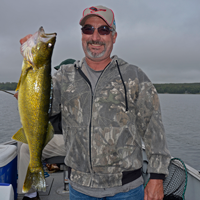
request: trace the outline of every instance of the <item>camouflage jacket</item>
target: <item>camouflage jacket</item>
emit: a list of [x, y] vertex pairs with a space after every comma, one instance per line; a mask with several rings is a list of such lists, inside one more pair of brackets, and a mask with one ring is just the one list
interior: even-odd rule
[[146, 75], [138, 67], [129, 64], [116, 56], [114, 56], [110, 64], [104, 69], [97, 82], [94, 94], [92, 91], [90, 83], [84, 74], [81, 69], [82, 62], [77, 61], [73, 64], [67, 65], [62, 65], [53, 77], [53, 93], [52, 116], [62, 112], [62, 127], [66, 149], [66, 155], [65, 162], [67, 166], [71, 167], [71, 171], [70, 180], [76, 183], [93, 188], [108, 188], [122, 185], [122, 173], [125, 171], [131, 171], [140, 169], [143, 165], [142, 152], [142, 139], [145, 145], [147, 156], [149, 161], [148, 168], [148, 173], [168, 174], [168, 166], [170, 159], [170, 154], [167, 148], [165, 137], [164, 129], [162, 121], [158, 96], [155, 88]]

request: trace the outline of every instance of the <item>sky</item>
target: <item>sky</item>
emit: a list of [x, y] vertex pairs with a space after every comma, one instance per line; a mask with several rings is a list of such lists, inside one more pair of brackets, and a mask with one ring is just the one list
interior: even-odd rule
[[137, 65], [144, 71], [153, 83], [189, 83], [200, 82], [200, 0], [31, 0], [1, 0], [0, 5], [0, 82], [18, 82], [21, 73], [21, 69], [23, 58], [20, 52], [20, 45], [19, 40], [28, 34], [34, 34], [42, 25], [46, 33], [57, 32], [57, 38], [52, 57], [52, 75], [55, 71], [53, 67], [59, 64], [64, 60], [68, 58], [79, 60], [84, 57], [81, 41], [81, 27], [79, 24], [84, 9], [88, 7], [100, 5], [106, 6], [114, 11], [116, 23], [117, 38], [111, 55], [116, 55], [131, 64]]

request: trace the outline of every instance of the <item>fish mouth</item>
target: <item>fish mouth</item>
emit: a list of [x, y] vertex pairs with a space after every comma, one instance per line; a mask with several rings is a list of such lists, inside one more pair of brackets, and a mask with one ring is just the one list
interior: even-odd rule
[[32, 49], [36, 47], [36, 46], [40, 41], [49, 45], [47, 46], [50, 47], [54, 46], [56, 39], [57, 33], [45, 33], [44, 28], [41, 26], [38, 31], [33, 34], [28, 40], [21, 45], [20, 50], [23, 57], [32, 65], [33, 65], [33, 58]]
[[39, 36], [41, 41], [46, 43], [51, 39], [57, 36], [57, 33], [45, 33], [44, 28], [41, 26], [38, 31], [38, 38]]

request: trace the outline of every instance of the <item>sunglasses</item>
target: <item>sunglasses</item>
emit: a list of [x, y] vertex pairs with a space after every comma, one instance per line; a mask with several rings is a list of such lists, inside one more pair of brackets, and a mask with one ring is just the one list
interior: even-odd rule
[[86, 25], [80, 29], [83, 31], [81, 32], [88, 35], [92, 35], [93, 34], [95, 29], [97, 29], [99, 34], [102, 35], [109, 35], [111, 31], [112, 33], [113, 29], [109, 27], [104, 25], [97, 28], [92, 27], [94, 26], [88, 25]]

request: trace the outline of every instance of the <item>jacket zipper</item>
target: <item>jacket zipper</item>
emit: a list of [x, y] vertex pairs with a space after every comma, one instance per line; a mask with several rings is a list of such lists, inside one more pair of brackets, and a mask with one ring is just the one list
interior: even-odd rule
[[[91, 83], [87, 77], [83, 72], [81, 69], [81, 68], [78, 67], [78, 70], [80, 74], [86, 81], [89, 85], [91, 90], [92, 97], [91, 98], [91, 114], [89, 128], [89, 146], [90, 166], [90, 167], [93, 172], [92, 167], [91, 150], [91, 134], [92, 120], [92, 116], [93, 104], [93, 100], [96, 89], [96, 88], [101, 77], [104, 73], [108, 67], [112, 63], [109, 63], [104, 69], [98, 78], [96, 83], [95, 86], [94, 92], [93, 92]], [[127, 103], [128, 105], [127, 99], [126, 88], [120, 71], [118, 64], [118, 63], [117, 61], [117, 66], [119, 74], [123, 84], [125, 91], [125, 97], [126, 111], [128, 111], [128, 107]], [[75, 66], [76, 68], [76, 65]]]
[[89, 157], [90, 161], [90, 166], [92, 171], [92, 167], [91, 154], [91, 124], [92, 114], [93, 100], [93, 93], [91, 83], [87, 77], [79, 67], [78, 70], [80, 74], [86, 81], [88, 83], [91, 90], [92, 97], [91, 98], [91, 114], [89, 128], [89, 153], [90, 159]]
[[86, 81], [89, 85], [91, 90], [92, 97], [91, 102], [91, 115], [90, 119], [89, 132], [89, 153], [90, 159], [89, 157], [90, 161], [90, 166], [92, 171], [92, 167], [91, 152], [91, 131], [92, 121], [92, 117], [93, 101], [94, 95], [96, 88], [98, 82], [100, 78], [104, 72], [108, 65], [107, 65], [105, 69], [104, 67], [104, 69], [100, 75], [96, 83], [94, 93], [93, 92], [92, 88], [91, 83], [87, 77], [83, 72], [80, 67], [79, 69], [78, 67], [78, 70], [80, 74]]

